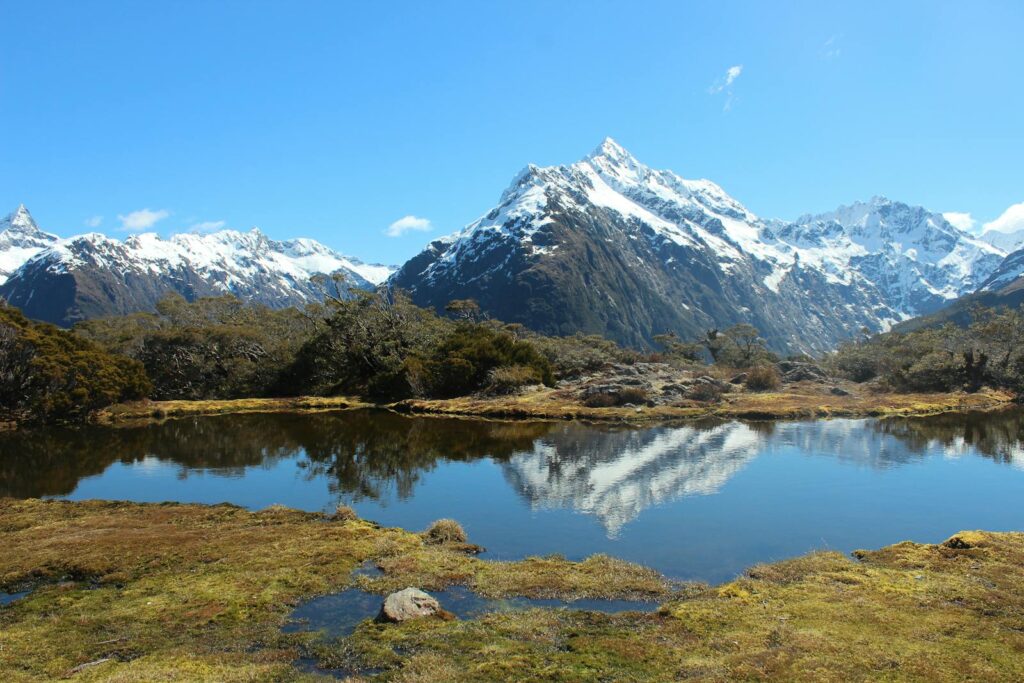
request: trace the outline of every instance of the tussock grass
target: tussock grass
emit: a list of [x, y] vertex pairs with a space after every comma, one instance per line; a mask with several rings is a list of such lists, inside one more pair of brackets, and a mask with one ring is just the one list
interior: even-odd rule
[[[35, 585], [34, 593], [0, 609], [0, 681], [34, 681], [59, 679], [85, 664], [107, 660], [74, 672], [74, 681], [313, 680], [290, 666], [300, 652], [313, 653], [325, 663], [384, 669], [366, 680], [420, 681], [757, 680], [816, 681], [914, 680], [927, 681], [1024, 681], [1024, 533], [960, 532], [941, 545], [902, 543], [848, 557], [829, 551], [753, 568], [735, 581], [716, 587], [694, 585], [679, 591], [651, 570], [601, 555], [577, 563], [554, 557], [490, 563], [443, 544], [427, 544], [421, 535], [353, 519], [340, 525], [317, 515], [275, 506], [255, 513], [232, 506], [41, 501], [0, 500], [0, 589]], [[364, 622], [344, 643], [318, 642], [312, 634], [282, 635], [278, 629], [297, 600], [350, 586], [352, 569], [369, 559], [385, 571], [381, 578], [358, 577], [360, 585], [381, 592], [413, 585], [429, 590], [460, 582], [487, 596], [657, 598], [663, 605], [657, 613], [600, 614], [570, 610], [530, 610], [494, 613], [473, 621], [420, 620], [394, 626]]]
[[434, 522], [429, 526], [424, 535], [428, 543], [438, 544], [449, 543], [466, 543], [468, 539], [465, 531], [461, 525], [456, 521], [452, 519], [441, 519]]

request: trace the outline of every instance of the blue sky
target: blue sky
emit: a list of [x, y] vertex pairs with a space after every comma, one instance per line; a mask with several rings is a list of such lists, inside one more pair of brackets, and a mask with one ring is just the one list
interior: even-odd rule
[[492, 207], [511, 178], [524, 164], [572, 163], [611, 135], [644, 162], [692, 178], [709, 177], [761, 216], [790, 218], [879, 194], [943, 211], [967, 212], [983, 224], [1024, 199], [1024, 49], [1024, 2], [526, 2], [124, 2], [0, 0], [3, 46], [0, 67], [0, 214], [24, 201], [42, 226], [63, 236], [94, 229], [120, 236], [149, 226], [164, 234], [191, 228], [259, 226], [275, 238], [307, 236], [371, 261], [401, 262], [433, 237], [456, 230]]

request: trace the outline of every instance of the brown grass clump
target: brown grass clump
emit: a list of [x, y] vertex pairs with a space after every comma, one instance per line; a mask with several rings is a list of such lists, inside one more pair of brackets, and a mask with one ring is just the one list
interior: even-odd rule
[[339, 504], [334, 513], [332, 518], [336, 521], [343, 522], [341, 523], [354, 521], [359, 519], [358, 515], [352, 507], [345, 504]]
[[432, 523], [425, 532], [425, 536], [428, 543], [436, 544], [455, 543], [466, 543], [468, 539], [467, 535], [463, 528], [457, 521], [450, 519], [441, 519]]
[[759, 365], [751, 368], [747, 371], [748, 376], [745, 381], [746, 388], [751, 391], [771, 391], [776, 390], [781, 387], [782, 383], [778, 372], [773, 366], [765, 365]]

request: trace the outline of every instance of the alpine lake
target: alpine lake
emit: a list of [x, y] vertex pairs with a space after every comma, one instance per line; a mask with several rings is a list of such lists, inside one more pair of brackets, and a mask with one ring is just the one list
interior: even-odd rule
[[419, 531], [441, 517], [459, 520], [472, 542], [485, 547], [484, 558], [503, 560], [557, 554], [576, 561], [599, 552], [648, 566], [675, 580], [728, 581], [750, 566], [824, 549], [846, 552], [903, 541], [938, 542], [961, 529], [1024, 530], [1024, 412], [1014, 410], [982, 414], [947, 414], [934, 417], [761, 422], [696, 422], [640, 428], [570, 422], [510, 422], [406, 416], [385, 411], [361, 410], [329, 413], [236, 415], [176, 419], [140, 426], [17, 431], [0, 435], [0, 495], [21, 498], [102, 499], [159, 502], [230, 503], [256, 510], [275, 504], [330, 513], [340, 504], [350, 505], [363, 519]]

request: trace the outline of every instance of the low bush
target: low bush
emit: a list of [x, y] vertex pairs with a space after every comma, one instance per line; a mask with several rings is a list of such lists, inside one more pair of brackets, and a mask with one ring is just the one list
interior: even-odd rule
[[648, 403], [648, 394], [646, 390], [638, 387], [624, 387], [616, 390], [591, 394], [584, 399], [583, 403], [586, 407], [597, 408], [611, 407], [627, 405], [639, 405]]
[[778, 372], [773, 366], [767, 365], [760, 365], [750, 368], [747, 372], [747, 377], [744, 384], [747, 389], [753, 391], [770, 391], [779, 389], [782, 383]]
[[717, 385], [710, 383], [700, 383], [692, 387], [687, 393], [687, 397], [693, 400], [708, 403], [716, 403], [721, 401], [723, 392]]
[[495, 368], [488, 373], [487, 389], [490, 393], [499, 394], [509, 394], [514, 393], [523, 387], [542, 383], [541, 374], [533, 367], [521, 365], [515, 365]]

